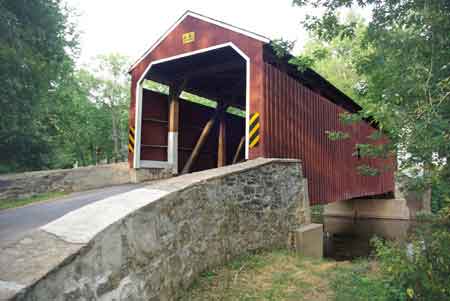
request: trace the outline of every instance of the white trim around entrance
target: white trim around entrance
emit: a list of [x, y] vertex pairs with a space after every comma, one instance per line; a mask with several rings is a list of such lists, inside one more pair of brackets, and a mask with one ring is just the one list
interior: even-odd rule
[[[172, 161], [171, 156], [178, 151], [176, 150], [170, 149], [167, 150], [168, 156], [168, 161], [158, 161], [140, 160], [141, 138], [142, 112], [143, 82], [145, 78], [152, 66], [177, 59], [211, 51], [226, 47], [230, 47], [238, 53], [246, 62], [246, 101], [245, 144], [245, 159], [248, 159], [248, 150], [249, 138], [248, 140], [249, 131], [248, 126], [250, 114], [250, 58], [232, 42], [221, 44], [206, 48], [158, 60], [151, 62], [147, 67], [137, 82], [136, 88], [135, 111], [135, 148], [133, 159], [133, 168], [173, 168], [176, 163]], [[177, 143], [170, 143], [175, 147], [177, 147]], [[168, 137], [168, 139], [172, 139], [174, 137]]]

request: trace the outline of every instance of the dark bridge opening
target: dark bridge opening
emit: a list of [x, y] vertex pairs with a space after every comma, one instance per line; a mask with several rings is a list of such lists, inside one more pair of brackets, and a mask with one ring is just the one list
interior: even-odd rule
[[246, 113], [248, 96], [247, 89], [247, 62], [239, 53], [230, 46], [166, 59], [154, 62], [144, 78], [169, 87], [158, 91], [145, 89], [147, 83], [143, 82], [141, 124], [140, 167], [161, 167], [161, 163], [166, 163], [179, 173], [183, 173], [207, 169], [239, 162], [246, 158]]

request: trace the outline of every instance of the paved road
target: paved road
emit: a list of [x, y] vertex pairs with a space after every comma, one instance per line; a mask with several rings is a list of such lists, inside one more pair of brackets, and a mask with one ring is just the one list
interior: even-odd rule
[[68, 195], [51, 201], [39, 203], [19, 208], [3, 210], [0, 211], [0, 248], [23, 237], [27, 232], [44, 225], [64, 215], [69, 212], [86, 205], [111, 196], [127, 192], [136, 189], [146, 184], [126, 184], [122, 185], [74, 193]]

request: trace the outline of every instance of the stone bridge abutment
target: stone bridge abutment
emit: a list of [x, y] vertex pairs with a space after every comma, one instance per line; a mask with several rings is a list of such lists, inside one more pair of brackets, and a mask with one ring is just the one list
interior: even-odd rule
[[174, 300], [186, 289], [201, 272], [246, 252], [254, 250], [289, 247], [291, 234], [301, 226], [309, 223], [309, 205], [306, 180], [303, 176], [300, 162], [296, 160], [272, 159], [257, 159], [248, 162], [186, 175], [169, 179], [88, 205], [70, 213], [30, 234], [16, 243], [0, 250], [0, 299], [13, 300]]

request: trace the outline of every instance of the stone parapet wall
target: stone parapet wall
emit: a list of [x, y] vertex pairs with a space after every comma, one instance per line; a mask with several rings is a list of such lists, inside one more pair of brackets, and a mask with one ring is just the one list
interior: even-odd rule
[[254, 250], [286, 247], [291, 243], [289, 239], [291, 232], [309, 221], [309, 205], [306, 182], [302, 175], [300, 162], [293, 160], [257, 159], [243, 163], [177, 177], [155, 183], [148, 186], [94, 203], [74, 211], [47, 225], [0, 252], [0, 298], [12, 300], [176, 300], [201, 272], [246, 252]]
[[29, 172], [13, 174], [0, 175], [0, 201], [4, 199], [11, 199], [27, 197], [38, 194], [50, 192], [65, 191], [80, 191], [109, 186], [124, 184], [137, 181], [159, 179], [171, 176], [163, 170], [148, 170], [138, 178], [136, 175], [136, 170], [129, 169], [128, 163], [117, 163], [115, 164], [109, 164], [68, 169]]

